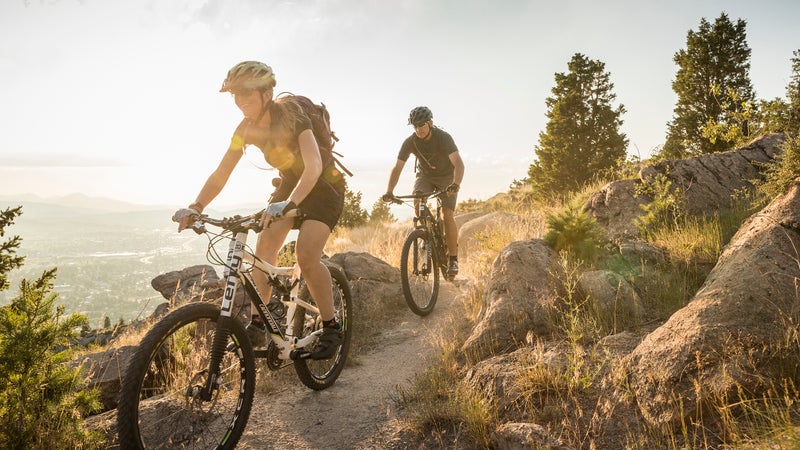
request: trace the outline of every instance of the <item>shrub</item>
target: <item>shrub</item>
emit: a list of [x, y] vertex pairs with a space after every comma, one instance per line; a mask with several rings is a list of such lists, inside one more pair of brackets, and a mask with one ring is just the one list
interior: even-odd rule
[[764, 172], [765, 178], [763, 181], [756, 182], [758, 192], [766, 199], [772, 199], [784, 193], [795, 183], [797, 178], [800, 177], [800, 135], [787, 138], [783, 145], [783, 153], [767, 164]]
[[565, 251], [575, 258], [589, 262], [594, 262], [605, 240], [602, 231], [597, 225], [596, 220], [586, 212], [574, 207], [567, 207], [564, 211], [547, 216], [548, 230], [544, 238], [553, 249], [557, 252]]

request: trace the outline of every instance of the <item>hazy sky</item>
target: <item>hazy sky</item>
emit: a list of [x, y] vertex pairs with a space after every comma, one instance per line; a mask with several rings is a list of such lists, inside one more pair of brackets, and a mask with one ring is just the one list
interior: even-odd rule
[[[361, 192], [367, 208], [383, 193], [401, 141], [413, 131], [405, 123], [410, 108], [424, 104], [433, 110], [435, 123], [453, 135], [467, 167], [460, 198], [486, 199], [507, 189], [512, 181], [526, 176], [540, 133], [546, 125], [545, 100], [554, 84], [554, 73], [567, 71], [567, 63], [576, 52], [605, 63], [618, 99], [627, 109], [622, 130], [630, 140], [629, 153], [646, 157], [663, 142], [676, 98], [670, 86], [676, 71], [672, 56], [686, 45], [686, 32], [697, 29], [702, 17], [712, 22], [722, 13], [747, 21], [747, 41], [752, 51], [750, 76], [758, 98], [784, 97], [791, 70], [792, 51], [800, 48], [800, 1], [704, 0], [647, 1], [399, 0], [3, 0], [0, 9], [0, 195], [31, 193], [47, 196], [78, 192], [147, 204], [188, 205], [220, 159], [241, 116], [229, 95], [217, 92], [228, 69], [238, 61], [254, 59], [270, 63], [277, 75], [277, 91], [288, 90], [327, 104], [346, 165], [357, 175], [349, 180], [351, 189]], [[228, 186], [212, 206], [259, 202], [271, 191], [268, 180], [274, 175], [255, 151], [237, 167]], [[413, 171], [409, 163], [396, 193], [409, 190]]]

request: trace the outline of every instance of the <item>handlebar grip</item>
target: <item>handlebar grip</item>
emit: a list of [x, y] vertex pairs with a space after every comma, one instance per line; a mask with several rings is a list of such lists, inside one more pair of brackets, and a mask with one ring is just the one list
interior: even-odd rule
[[300, 208], [295, 208], [290, 210], [278, 217], [270, 216], [270, 218], [267, 222], [265, 228], [269, 228], [272, 222], [278, 220], [293, 218], [300, 216], [301, 214]]

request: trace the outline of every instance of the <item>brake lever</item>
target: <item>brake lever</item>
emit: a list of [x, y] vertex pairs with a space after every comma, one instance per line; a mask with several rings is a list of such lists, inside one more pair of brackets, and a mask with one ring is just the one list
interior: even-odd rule
[[206, 229], [204, 224], [203, 223], [199, 221], [195, 221], [190, 227], [196, 234], [202, 234], [206, 233]]

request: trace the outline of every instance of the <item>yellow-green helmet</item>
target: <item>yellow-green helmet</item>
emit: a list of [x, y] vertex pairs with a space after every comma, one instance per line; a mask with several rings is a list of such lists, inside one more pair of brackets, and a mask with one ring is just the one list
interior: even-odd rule
[[220, 92], [229, 92], [232, 88], [241, 87], [248, 89], [260, 89], [258, 90], [273, 88], [276, 84], [275, 76], [270, 66], [257, 61], [245, 61], [237, 64], [229, 70], [220, 90]]

